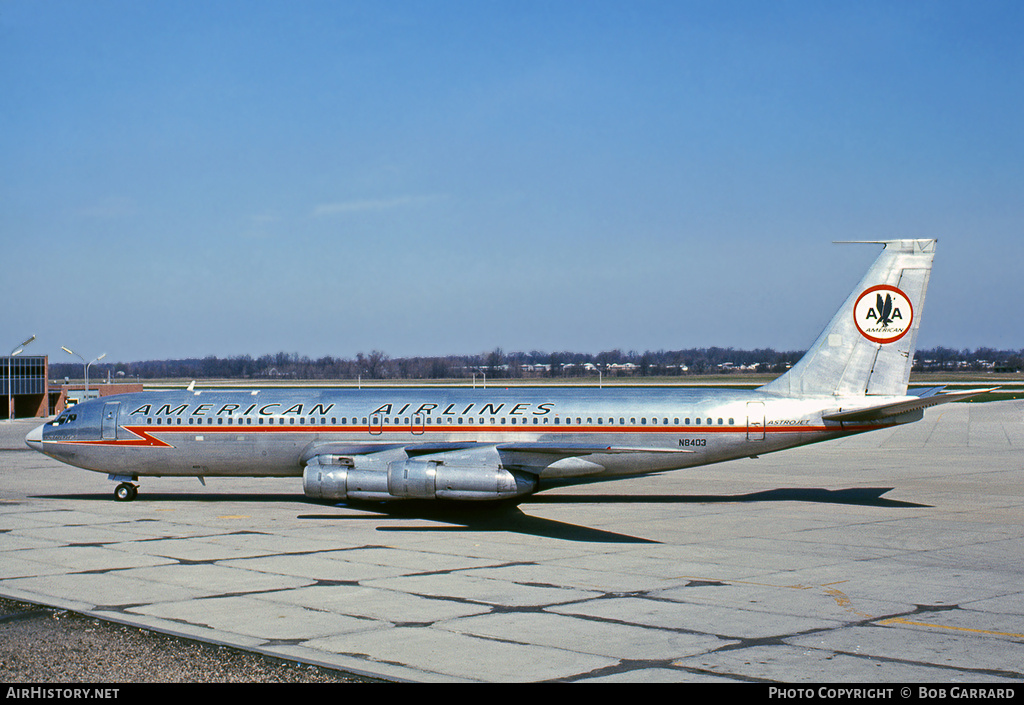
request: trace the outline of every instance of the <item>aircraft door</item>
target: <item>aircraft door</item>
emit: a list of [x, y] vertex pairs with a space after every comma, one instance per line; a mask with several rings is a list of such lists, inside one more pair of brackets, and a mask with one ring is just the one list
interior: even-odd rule
[[765, 413], [764, 402], [747, 402], [747, 441], [761, 441], [765, 440]]
[[117, 421], [120, 402], [108, 402], [104, 404], [101, 426], [101, 440], [116, 440], [117, 436]]
[[412, 417], [411, 432], [416, 435], [422, 435], [425, 431], [425, 416], [422, 414], [414, 414]]
[[369, 419], [369, 433], [373, 435], [379, 435], [383, 433], [383, 416], [379, 414], [372, 414]]

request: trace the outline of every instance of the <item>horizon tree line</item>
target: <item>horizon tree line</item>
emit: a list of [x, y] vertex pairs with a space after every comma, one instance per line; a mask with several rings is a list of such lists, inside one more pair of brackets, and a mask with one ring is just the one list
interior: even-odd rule
[[[566, 351], [504, 352], [500, 347], [482, 354], [393, 358], [381, 350], [360, 353], [353, 358], [326, 356], [315, 359], [295, 353], [280, 352], [256, 357], [249, 355], [158, 360], [93, 365], [89, 373], [91, 379], [155, 379], [178, 378], [203, 379], [280, 379], [313, 380], [344, 379], [465, 379], [484, 376], [490, 379], [544, 378], [597, 376], [620, 377], [675, 376], [721, 373], [782, 373], [801, 358], [805, 351], [776, 351], [770, 348], [743, 350], [731, 348], [710, 347], [671, 351], [623, 351], [618, 349], [595, 354]], [[916, 351], [914, 370], [1017, 371], [1024, 369], [1024, 350], [1000, 350], [985, 347], [972, 350], [938, 347]], [[82, 373], [82, 364], [71, 362], [50, 362], [50, 378], [79, 379]]]

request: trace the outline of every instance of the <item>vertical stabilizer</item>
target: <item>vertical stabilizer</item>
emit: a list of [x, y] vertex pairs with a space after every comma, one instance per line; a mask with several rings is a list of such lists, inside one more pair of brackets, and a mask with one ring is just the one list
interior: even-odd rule
[[918, 330], [937, 240], [907, 240], [878, 241], [884, 248], [867, 273], [802, 359], [788, 372], [766, 385], [760, 390], [790, 396], [830, 395], [845, 396], [878, 395], [906, 395]]

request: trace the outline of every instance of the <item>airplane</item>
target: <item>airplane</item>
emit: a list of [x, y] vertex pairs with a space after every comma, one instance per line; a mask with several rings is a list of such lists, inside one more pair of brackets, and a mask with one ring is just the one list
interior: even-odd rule
[[934, 238], [869, 241], [883, 246], [875, 262], [804, 356], [787, 373], [756, 389], [600, 388], [455, 388], [194, 390], [152, 391], [110, 396], [81, 402], [25, 436], [28, 446], [62, 462], [106, 475], [117, 484], [113, 497], [122, 502], [137, 498], [139, 477], [184, 476], [203, 478], [216, 476], [301, 477], [306, 497], [336, 502], [423, 499], [467, 501], [517, 499], [550, 487], [675, 470], [744, 458], [917, 421], [927, 407], [968, 398], [985, 390], [945, 393], [942, 388], [908, 390], [909, 374], [936, 245]]

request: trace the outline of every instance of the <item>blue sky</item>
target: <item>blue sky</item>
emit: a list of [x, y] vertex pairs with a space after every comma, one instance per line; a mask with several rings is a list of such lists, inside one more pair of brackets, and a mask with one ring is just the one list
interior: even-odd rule
[[623, 0], [318, 2], [0, 0], [0, 229], [6, 266], [0, 281], [0, 354], [32, 333], [40, 337], [27, 351], [67, 359], [60, 346], [112, 361], [286, 352], [347, 357], [378, 348], [393, 356], [467, 354], [492, 350], [652, 350], [710, 346], [800, 349], [810, 344], [877, 253], [874, 246], [832, 246], [831, 241], [937, 236], [939, 244], [919, 345], [1024, 347], [1024, 300], [1019, 282], [1024, 253], [1024, 4], [1018, 2], [740, 2]]

